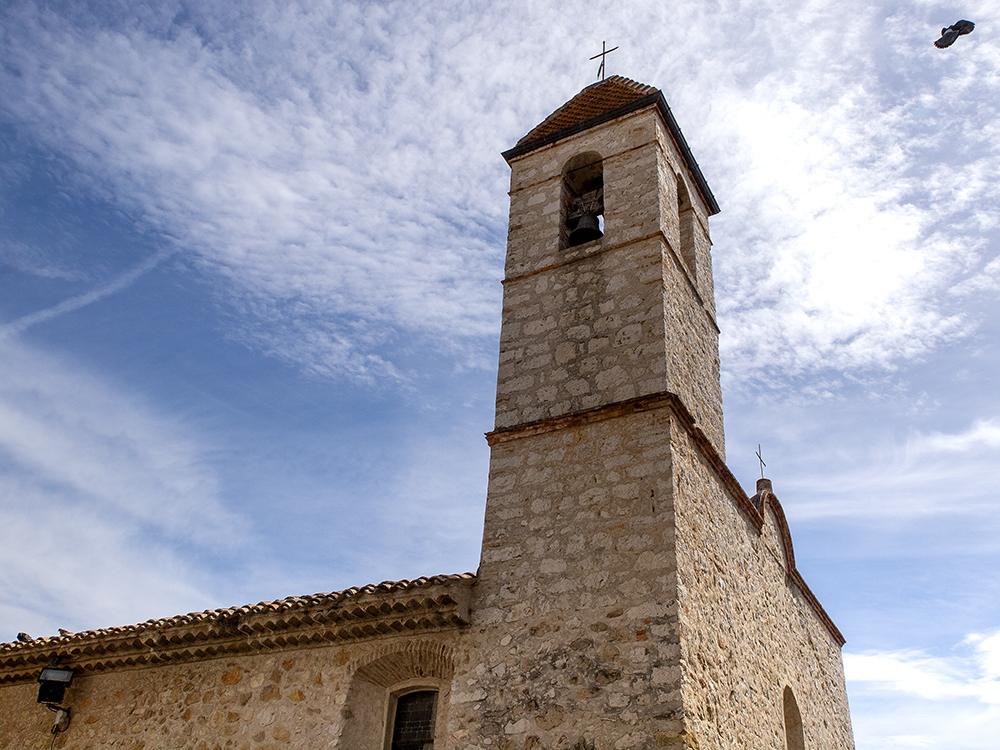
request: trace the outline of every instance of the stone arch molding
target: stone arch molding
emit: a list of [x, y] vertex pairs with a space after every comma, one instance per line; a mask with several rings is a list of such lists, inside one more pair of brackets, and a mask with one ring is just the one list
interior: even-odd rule
[[346, 700], [340, 747], [344, 750], [380, 750], [386, 747], [389, 722], [395, 700], [398, 695], [418, 689], [429, 689], [438, 691], [436, 733], [440, 737], [444, 732], [451, 683], [454, 672], [454, 656], [451, 648], [444, 644], [426, 640], [400, 644], [389, 644], [369, 653], [364, 661], [354, 670]]
[[788, 572], [796, 571], [794, 553], [790, 529], [784, 512], [779, 500], [773, 492], [766, 491], [761, 494], [762, 515], [766, 521], [768, 511], [770, 511], [777, 529], [785, 557], [786, 568]]
[[[839, 649], [846, 642], [842, 634], [830, 618], [799, 572], [796, 567], [791, 535], [784, 511], [776, 495], [769, 489], [761, 489], [751, 500], [750, 504], [755, 512], [750, 513], [758, 533], [765, 533], [765, 526], [769, 521], [769, 513], [779, 537], [784, 557], [786, 573], [789, 579], [808, 603], [833, 638]], [[769, 486], [769, 480], [758, 480], [766, 482]]]

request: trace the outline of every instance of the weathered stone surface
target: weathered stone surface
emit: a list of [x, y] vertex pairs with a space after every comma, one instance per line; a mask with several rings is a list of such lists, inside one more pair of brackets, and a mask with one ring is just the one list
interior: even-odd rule
[[811, 603], [794, 582], [782, 536], [783, 515], [773, 495], [765, 501], [763, 525], [759, 528], [718, 482], [697, 447], [681, 432], [674, 446], [678, 591], [685, 722], [702, 747], [735, 748], [783, 748], [782, 691], [789, 685], [803, 711], [806, 748], [852, 748], [853, 744], [838, 635], [825, 626]]
[[[707, 211], [692, 188], [694, 228], [686, 234], [698, 267], [684, 261], [677, 207], [677, 180], [685, 180], [683, 162], [654, 107], [611, 122], [522, 157], [512, 162], [511, 207], [498, 381], [496, 428], [504, 428], [666, 390], [678, 395], [723, 458], [724, 446], [718, 348], [707, 225]], [[600, 239], [574, 248], [561, 247], [560, 238], [563, 167], [576, 153], [595, 152], [604, 158], [605, 235]]]
[[[452, 652], [447, 643], [457, 639], [441, 634], [433, 638], [386, 638], [336, 646], [287, 650], [275, 653], [202, 660], [143, 669], [120, 669], [76, 678], [65, 698], [73, 713], [70, 729], [57, 737], [55, 748], [135, 748], [140, 741], [144, 750], [191, 747], [254, 748], [273, 746], [292, 748], [380, 747], [389, 692], [356, 700], [359, 685], [377, 673], [394, 685], [409, 681], [432, 685], [442, 690], [442, 721], [447, 717]], [[37, 683], [25, 682], [0, 688], [0, 749], [48, 748], [53, 715], [35, 702]], [[340, 737], [347, 730], [359, 743], [343, 744]]]
[[[477, 580], [471, 638], [483, 637], [479, 661], [456, 674], [456, 683], [468, 679], [486, 690], [474, 723], [453, 719], [453, 733], [462, 735], [467, 747], [490, 747], [489, 738], [503, 734], [515, 739], [517, 748], [534, 736], [543, 748], [585, 742], [600, 747], [643, 747], [655, 733], [679, 726], [680, 680], [673, 536], [669, 411], [656, 410], [516, 439], [493, 445], [483, 561]], [[479, 612], [491, 613], [482, 623], [476, 618]]]

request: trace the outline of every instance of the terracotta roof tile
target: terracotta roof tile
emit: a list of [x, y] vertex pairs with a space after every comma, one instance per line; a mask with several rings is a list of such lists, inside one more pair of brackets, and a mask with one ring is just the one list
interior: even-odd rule
[[501, 154], [508, 161], [603, 123], [650, 106], [655, 106], [675, 141], [708, 211], [709, 216], [718, 214], [719, 207], [682, 133], [661, 92], [655, 88], [621, 76], [615, 76], [587, 87], [553, 113], [521, 139], [515, 146]]
[[545, 137], [562, 129], [567, 128], [598, 116], [639, 99], [657, 93], [655, 88], [621, 76], [612, 77], [587, 87], [548, 117], [540, 124], [518, 141], [517, 145], [528, 143]]
[[296, 596], [270, 602], [204, 611], [151, 620], [135, 625], [98, 629], [48, 637], [36, 638], [29, 642], [0, 643], [0, 655], [6, 655], [12, 652], [32, 650], [42, 646], [58, 646], [107, 636], [161, 629], [166, 627], [187, 625], [192, 623], [220, 621], [235, 615], [249, 615], [306, 608], [316, 605], [338, 605], [367, 594], [383, 592], [388, 593], [407, 591], [459, 581], [475, 581], [475, 573], [423, 577], [411, 580], [389, 581], [346, 589], [341, 591], [304, 596]]

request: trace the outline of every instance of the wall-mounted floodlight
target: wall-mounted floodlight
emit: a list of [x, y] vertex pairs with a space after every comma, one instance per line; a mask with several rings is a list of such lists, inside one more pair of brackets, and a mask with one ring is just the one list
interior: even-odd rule
[[55, 656], [47, 667], [43, 668], [38, 678], [40, 684], [37, 703], [58, 704], [62, 702], [65, 691], [71, 683], [73, 678], [73, 669], [58, 668], [59, 659]]

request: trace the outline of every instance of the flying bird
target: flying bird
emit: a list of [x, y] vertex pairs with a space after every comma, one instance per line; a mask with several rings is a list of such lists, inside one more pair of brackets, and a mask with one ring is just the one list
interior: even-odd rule
[[934, 44], [937, 48], [942, 49], [946, 48], [952, 45], [959, 36], [971, 33], [976, 26], [973, 22], [966, 20], [961, 20], [950, 26], [941, 30], [941, 38], [935, 41]]

